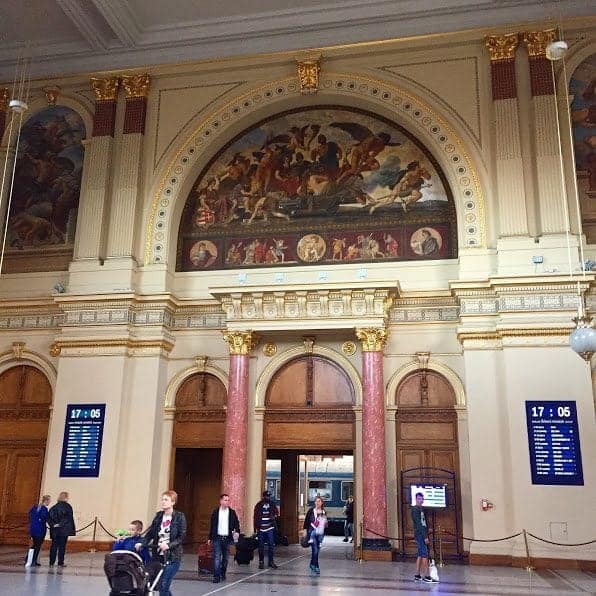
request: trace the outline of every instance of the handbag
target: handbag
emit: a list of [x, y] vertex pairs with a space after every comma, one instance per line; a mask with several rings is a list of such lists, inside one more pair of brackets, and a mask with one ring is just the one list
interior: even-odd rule
[[429, 563], [429, 576], [434, 580], [437, 582], [439, 581], [439, 576], [437, 567], [434, 560], [435, 559], [431, 559]]
[[34, 552], [34, 548], [29, 548], [26, 556], [25, 563], [25, 567], [31, 567], [33, 560]]
[[309, 539], [308, 533], [307, 535], [303, 535], [300, 539], [300, 545], [304, 548], [310, 548]]

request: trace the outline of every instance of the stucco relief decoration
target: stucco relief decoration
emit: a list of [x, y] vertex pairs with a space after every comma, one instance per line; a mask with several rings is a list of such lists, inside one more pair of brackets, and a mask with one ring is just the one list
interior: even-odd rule
[[548, 30], [525, 33], [523, 40], [526, 45], [528, 53], [530, 57], [541, 57], [546, 56], [546, 48], [548, 44], [555, 40], [557, 33], [555, 29], [550, 29]]
[[319, 77], [321, 68], [320, 63], [320, 59], [311, 59], [307, 60], [297, 61], [297, 70], [300, 83], [301, 93], [304, 94], [313, 94], [317, 93], [319, 86]]
[[68, 107], [57, 105], [43, 110], [29, 118], [22, 128], [20, 144], [16, 162], [14, 187], [8, 224], [7, 250], [5, 264], [5, 272], [65, 270], [72, 257], [79, 200], [84, 152], [82, 141], [87, 134], [81, 116]]
[[250, 331], [240, 331], [238, 332], [227, 332], [223, 334], [223, 339], [229, 344], [229, 350], [231, 355], [250, 355], [252, 349], [256, 346], [258, 339], [255, 334]]
[[231, 268], [455, 258], [457, 254], [456, 216], [452, 195], [444, 174], [431, 154], [413, 135], [393, 122], [372, 113], [343, 107], [317, 106], [287, 111], [260, 122], [231, 140], [211, 161], [196, 180], [186, 202], [179, 229], [177, 269], [184, 271]]
[[386, 342], [388, 334], [386, 328], [380, 327], [376, 328], [372, 327], [370, 328], [362, 328], [356, 329], [356, 336], [361, 342], [363, 352], [375, 352], [382, 351]]
[[518, 35], [514, 33], [515, 34], [509, 34], [494, 36], [490, 36], [486, 38], [486, 45], [488, 49], [491, 61], [513, 60], [515, 57], [515, 51], [518, 45], [519, 40]]
[[92, 77], [91, 80], [91, 85], [95, 95], [96, 101], [115, 101], [117, 96], [120, 80], [116, 77], [103, 79]]
[[587, 238], [588, 243], [596, 243], [596, 208], [593, 204], [596, 197], [596, 54], [593, 54], [581, 63], [573, 73], [569, 85], [569, 93], [573, 139], [575, 151], [578, 192], [581, 206], [583, 225]]

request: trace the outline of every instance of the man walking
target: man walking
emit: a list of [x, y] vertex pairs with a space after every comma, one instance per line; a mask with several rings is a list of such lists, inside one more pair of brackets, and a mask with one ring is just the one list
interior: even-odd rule
[[253, 519], [254, 531], [257, 535], [258, 539], [259, 569], [264, 569], [264, 554], [265, 544], [268, 548], [268, 566], [277, 570], [277, 566], [274, 562], [275, 533], [277, 526], [276, 518], [279, 514], [277, 507], [271, 500], [271, 493], [265, 490], [262, 495], [262, 499], [255, 505]]
[[353, 542], [353, 519], [354, 503], [354, 499], [351, 494], [348, 498], [344, 507], [344, 512], [346, 517], [344, 527], [344, 537], [343, 542], [348, 542], [348, 539], [351, 538], [350, 542]]
[[417, 550], [416, 573], [414, 577], [415, 581], [422, 581], [426, 583], [439, 583], [429, 576], [429, 544], [427, 524], [425, 514], [422, 508], [424, 497], [423, 493], [419, 492], [415, 494], [416, 505], [411, 508], [411, 517], [413, 522], [414, 534], [417, 545]]
[[230, 496], [224, 493], [220, 495], [219, 506], [212, 512], [210, 525], [209, 540], [212, 543], [214, 551], [214, 575], [213, 582], [216, 583], [226, 579], [226, 573], [229, 555], [229, 548], [231, 543], [237, 541], [240, 533], [240, 529], [238, 517], [236, 513], [230, 506]]

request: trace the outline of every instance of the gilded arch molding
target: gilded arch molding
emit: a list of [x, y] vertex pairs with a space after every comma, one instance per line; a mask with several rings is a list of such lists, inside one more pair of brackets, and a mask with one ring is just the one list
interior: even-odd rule
[[196, 365], [184, 369], [176, 374], [170, 381], [166, 390], [164, 405], [165, 410], [173, 410], [175, 407], [175, 402], [177, 391], [186, 379], [199, 372], [213, 375], [223, 383], [227, 392], [229, 383], [228, 375], [220, 368], [216, 366], [208, 364], [206, 364], [199, 369]]
[[[261, 408], [265, 407], [265, 400], [266, 392], [270, 382], [274, 375], [283, 365], [292, 360], [305, 354], [304, 346], [297, 346], [287, 350], [272, 358], [260, 375], [256, 384], [254, 405]], [[362, 403], [362, 386], [359, 374], [351, 362], [338, 352], [330, 348], [314, 344], [312, 348], [312, 354], [318, 355], [326, 358], [336, 363], [345, 371], [353, 385], [356, 401], [355, 406], [360, 407]]]
[[[325, 101], [325, 92], [347, 97], [357, 97], [368, 102], [370, 107], [381, 106], [396, 113], [403, 124], [413, 132], [424, 130], [428, 147], [444, 169], [452, 188], [458, 216], [459, 248], [486, 248], [486, 231], [484, 197], [477, 170], [463, 142], [446, 119], [420, 99], [385, 81], [352, 74], [330, 73], [322, 77], [320, 85], [321, 100]], [[157, 185], [149, 210], [145, 233], [144, 265], [167, 263], [171, 248], [170, 243], [176, 244], [178, 222], [173, 216], [175, 203], [186, 200], [180, 191], [184, 181], [196, 174], [196, 164], [206, 151], [212, 152], [211, 147], [222, 146], [229, 138], [228, 128], [257, 109], [270, 104], [275, 110], [275, 103], [285, 98], [301, 98], [300, 85], [295, 77], [288, 77], [253, 89], [225, 104], [202, 122], [174, 155]]]
[[[456, 408], [466, 408], [466, 399], [464, 386], [459, 376], [450, 368], [440, 362], [430, 358], [424, 368], [437, 372], [447, 379], [454, 391], [456, 399]], [[398, 369], [392, 376], [386, 386], [386, 405], [391, 407], [396, 405], [395, 396], [397, 388], [402, 380], [410, 374], [420, 369], [420, 365], [418, 361], [411, 361]]]

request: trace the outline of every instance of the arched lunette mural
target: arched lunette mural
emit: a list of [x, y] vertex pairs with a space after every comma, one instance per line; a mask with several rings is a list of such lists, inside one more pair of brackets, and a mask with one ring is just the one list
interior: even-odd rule
[[235, 137], [220, 150], [198, 176], [187, 199], [181, 220], [178, 242], [177, 269], [185, 271], [248, 267], [451, 258], [457, 257], [457, 229], [454, 201], [445, 176], [430, 151], [404, 128], [378, 115], [360, 109], [322, 105], [290, 110], [263, 120]]

